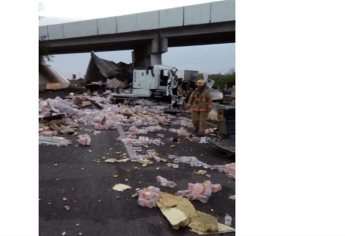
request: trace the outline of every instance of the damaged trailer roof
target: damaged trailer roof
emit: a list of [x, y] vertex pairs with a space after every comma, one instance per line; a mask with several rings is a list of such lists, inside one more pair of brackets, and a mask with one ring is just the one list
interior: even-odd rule
[[60, 74], [56, 71], [49, 65], [41, 63], [39, 65], [39, 91], [43, 91], [47, 89], [51, 89], [53, 90], [67, 88], [70, 84], [70, 82]]
[[94, 52], [91, 52], [91, 56], [85, 76], [85, 84], [89, 84], [93, 82], [105, 82], [109, 79], [115, 79], [120, 81], [126, 84], [130, 84], [132, 81], [132, 71], [133, 67], [132, 64], [127, 64], [122, 62], [116, 63], [115, 62], [99, 58]]

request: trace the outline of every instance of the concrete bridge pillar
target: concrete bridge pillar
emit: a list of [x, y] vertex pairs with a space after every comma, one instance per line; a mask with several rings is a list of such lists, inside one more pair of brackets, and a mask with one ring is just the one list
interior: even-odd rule
[[144, 68], [158, 64], [162, 63], [161, 57], [162, 53], [163, 53], [167, 52], [168, 48], [168, 39], [166, 38], [154, 38], [145, 45], [134, 49], [132, 53], [132, 60], [133, 64], [137, 67], [144, 67]]

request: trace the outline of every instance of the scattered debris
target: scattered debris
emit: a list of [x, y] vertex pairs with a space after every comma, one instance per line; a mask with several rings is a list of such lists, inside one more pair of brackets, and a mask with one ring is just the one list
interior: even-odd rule
[[184, 227], [188, 225], [190, 222], [190, 217], [197, 215], [197, 212], [192, 204], [188, 199], [170, 194], [170, 193], [161, 192], [159, 200], [157, 204], [163, 214], [168, 220], [174, 229], [179, 229], [180, 227]]
[[141, 164], [142, 164], [143, 167], [147, 166], [149, 164], [153, 164], [153, 162], [147, 159], [143, 159], [143, 160], [140, 159], [135, 162], [137, 162]]
[[188, 190], [181, 190], [176, 193], [176, 195], [181, 196], [186, 196], [188, 199], [193, 200], [197, 199], [198, 200], [206, 204], [209, 198], [212, 194], [212, 192], [217, 192], [221, 190], [221, 185], [219, 184], [213, 184], [208, 180], [202, 183], [198, 183], [192, 184], [194, 183], [188, 183]]
[[139, 196], [138, 199], [138, 205], [150, 208], [155, 207], [160, 195], [160, 189], [153, 186], [149, 186], [149, 187], [139, 190], [138, 191]]
[[199, 234], [199, 235], [216, 234], [226, 233], [235, 232], [235, 229], [231, 227], [224, 224], [222, 224], [218, 222], [217, 227], [218, 228], [217, 232], [203, 232], [195, 230], [191, 230], [191, 231]]
[[207, 141], [206, 137], [200, 137], [200, 139], [199, 143], [207, 143]]
[[119, 138], [120, 141], [126, 144], [132, 144], [134, 146], [147, 146], [151, 144], [159, 145], [164, 144], [161, 140], [162, 139], [150, 139], [149, 137], [141, 136], [137, 137], [139, 138], [131, 138], [129, 137]]
[[232, 217], [227, 213], [225, 214], [224, 223], [226, 225], [231, 226], [232, 221]]
[[114, 158], [109, 158], [104, 161], [107, 163], [114, 163], [118, 162], [120, 163], [123, 162], [121, 163], [129, 161], [129, 158], [118, 159]]
[[[46, 117], [46, 119], [40, 119], [39, 136], [39, 143], [60, 146], [70, 145], [71, 141], [65, 138], [55, 136], [59, 134], [73, 134], [78, 137], [77, 142], [82, 146], [91, 146], [91, 139], [89, 134], [77, 134], [78, 123], [86, 126], [79, 129], [79, 133], [84, 131], [94, 135], [100, 134], [101, 130], [118, 129], [120, 136], [119, 140], [124, 144], [128, 155], [120, 155], [122, 159], [101, 157], [108, 163], [126, 162], [130, 160], [139, 163], [143, 166], [152, 165], [153, 161], [160, 162], [169, 162], [165, 165], [172, 168], [179, 168], [179, 162], [191, 166], [214, 170], [224, 173], [228, 176], [235, 178], [235, 163], [220, 165], [212, 165], [199, 161], [197, 157], [168, 155], [168, 159], [163, 158], [153, 149], [147, 150], [154, 145], [164, 145], [164, 139], [168, 141], [169, 145], [178, 147], [183, 140], [199, 143], [207, 143], [206, 137], [193, 137], [186, 128], [193, 128], [190, 118], [173, 116], [164, 114], [164, 106], [155, 105], [151, 108], [154, 103], [146, 100], [133, 101], [139, 105], [129, 107], [128, 104], [111, 104], [110, 91], [103, 94], [107, 98], [96, 95], [91, 97], [87, 94], [76, 96], [72, 94], [68, 101], [58, 97], [44, 101], [40, 100], [40, 117]], [[141, 189], [136, 189], [136, 193], [132, 197], [138, 196], [138, 205], [151, 208], [157, 206], [175, 229], [187, 226], [194, 232], [201, 234], [229, 232], [235, 231], [231, 226], [231, 216], [227, 214], [224, 221], [228, 226], [219, 223], [215, 217], [196, 210], [190, 201], [196, 199], [206, 203], [213, 192], [221, 190], [221, 184], [212, 184], [209, 180], [202, 183], [188, 183], [188, 190], [181, 190], [176, 193], [178, 196], [162, 192], [158, 188], [151, 186]], [[162, 186], [175, 187], [176, 183], [158, 175], [156, 179]], [[113, 186], [114, 191], [123, 191], [131, 188], [131, 186], [119, 183]], [[210, 176], [206, 170], [198, 170], [194, 174]], [[150, 138], [144, 135], [161, 131], [165, 134], [157, 133], [155, 138]], [[204, 133], [211, 134], [215, 132], [217, 128], [208, 128]], [[167, 168], [162, 166], [149, 168], [155, 170]], [[65, 204], [64, 208], [68, 211], [72, 208]], [[228, 198], [235, 201], [235, 194]], [[180, 126], [172, 128], [166, 128], [171, 125]], [[118, 173], [113, 175], [114, 179], [119, 177]], [[67, 201], [67, 197], [63, 197], [63, 201]], [[120, 195], [115, 197], [120, 200]], [[169, 139], [175, 143], [169, 143]], [[129, 172], [133, 170], [124, 169]], [[66, 234], [65, 230], [62, 235]], [[226, 217], [230, 217], [230, 221]]]
[[91, 139], [89, 135], [90, 134], [80, 134], [82, 135], [78, 135], [77, 143], [78, 141], [79, 143], [80, 144], [84, 146], [90, 146], [91, 144]]
[[92, 133], [95, 135], [97, 135], [102, 134], [100, 133], [102, 132], [97, 130]]
[[123, 184], [119, 183], [121, 184], [117, 184], [113, 186], [113, 190], [119, 191], [123, 192], [122, 191], [129, 189], [130, 189], [132, 188], [128, 185]]
[[173, 155], [168, 155], [168, 158], [173, 160], [174, 163], [181, 163], [188, 164], [193, 167], [202, 167], [207, 169], [208, 168], [212, 168], [212, 166], [198, 160], [196, 157], [192, 156], [180, 156], [180, 157]]
[[175, 168], [179, 168], [179, 165], [177, 164], [169, 163], [165, 164], [169, 167]]
[[172, 181], [170, 181], [165, 178], [161, 176], [157, 176], [156, 179], [160, 184], [162, 186], [167, 186], [172, 188], [176, 186], [176, 183]]
[[62, 146], [67, 146], [71, 144], [71, 141], [63, 137], [54, 136], [50, 137], [43, 136], [39, 136], [39, 144], [41, 144], [54, 145], [59, 147]]
[[235, 163], [229, 163], [231, 164], [219, 165], [215, 165], [214, 167], [219, 171], [224, 173], [229, 177], [235, 178]]
[[217, 218], [213, 216], [196, 210], [193, 205], [188, 199], [178, 196], [173, 195], [165, 192], [161, 192], [159, 200], [157, 203], [157, 205], [160, 209], [162, 213], [167, 219], [174, 229], [176, 230], [182, 227], [188, 226], [192, 231], [200, 234], [209, 233], [219, 233], [234, 232], [234, 229], [228, 226], [221, 224], [217, 222]]
[[199, 170], [195, 172], [195, 174], [200, 175], [206, 175], [207, 173], [207, 171], [205, 170]]

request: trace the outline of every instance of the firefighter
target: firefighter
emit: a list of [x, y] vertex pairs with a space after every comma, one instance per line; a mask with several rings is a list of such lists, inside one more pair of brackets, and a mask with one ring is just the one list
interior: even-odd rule
[[199, 135], [204, 135], [206, 119], [209, 111], [210, 111], [212, 107], [211, 98], [206, 87], [206, 83], [201, 74], [198, 79], [196, 83], [197, 88], [196, 88], [190, 96], [188, 103], [188, 108], [191, 110], [192, 114], [192, 122], [195, 129], [195, 132]]

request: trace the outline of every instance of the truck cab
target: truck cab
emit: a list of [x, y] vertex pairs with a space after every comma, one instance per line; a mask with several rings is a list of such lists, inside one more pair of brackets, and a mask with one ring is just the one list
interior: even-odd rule
[[133, 80], [132, 91], [131, 93], [135, 96], [141, 97], [162, 96], [162, 97], [167, 96], [172, 96], [172, 89], [176, 88], [177, 84], [177, 77], [175, 73], [177, 69], [173, 67], [169, 67], [160, 65], [155, 65], [148, 69], [133, 69]]

